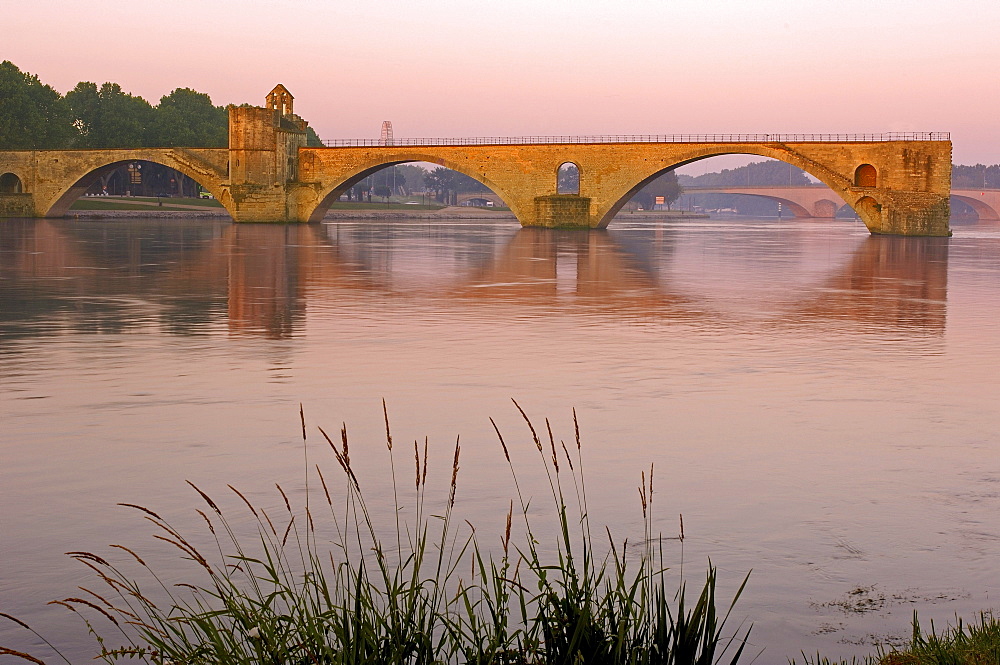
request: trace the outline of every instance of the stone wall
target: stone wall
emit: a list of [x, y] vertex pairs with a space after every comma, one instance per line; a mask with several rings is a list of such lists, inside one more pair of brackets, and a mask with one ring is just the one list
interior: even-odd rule
[[34, 204], [33, 195], [29, 193], [20, 193], [8, 194], [0, 194], [0, 217], [6, 218], [15, 217], [34, 217]]
[[535, 208], [535, 220], [537, 226], [553, 228], [569, 228], [576, 227], [589, 228], [589, 220], [590, 200], [576, 195], [551, 195], [534, 198]]

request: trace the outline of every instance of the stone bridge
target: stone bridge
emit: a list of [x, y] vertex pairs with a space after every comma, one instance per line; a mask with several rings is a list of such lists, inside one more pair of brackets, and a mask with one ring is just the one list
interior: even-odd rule
[[704, 187], [684, 187], [684, 194], [730, 194], [756, 196], [773, 200], [778, 202], [795, 217], [804, 218], [833, 218], [844, 202], [831, 188], [824, 185], [814, 186], [786, 186]]
[[495, 206], [503, 207], [507, 205], [502, 198], [493, 192], [472, 192], [470, 193], [458, 193], [455, 200], [458, 205], [469, 205], [471, 201], [475, 205], [483, 205], [483, 202], [490, 202]]
[[[306, 122], [292, 113], [292, 96], [280, 84], [267, 96], [265, 107], [229, 107], [229, 149], [168, 149], [0, 152], [0, 216], [63, 216], [72, 201], [106, 170], [134, 160], [147, 160], [177, 169], [211, 191], [237, 222], [315, 222], [321, 220], [331, 205], [356, 182], [389, 165], [411, 162], [430, 162], [458, 171], [483, 183], [504, 201], [523, 226], [605, 228], [621, 208], [641, 188], [667, 170], [720, 154], [749, 154], [786, 161], [812, 175], [854, 208], [872, 234], [949, 236], [949, 197], [951, 170], [951, 143], [948, 134], [635, 136], [579, 138], [555, 137], [408, 140], [343, 142], [333, 147], [306, 147]], [[558, 190], [558, 172], [568, 162], [579, 168], [579, 188], [570, 194]]]
[[[684, 187], [684, 194], [734, 194], [763, 197], [782, 203], [783, 207], [796, 217], [805, 218], [833, 218], [838, 210], [844, 205], [844, 200], [830, 188], [824, 185], [813, 186], [752, 186], [730, 187]], [[978, 190], [952, 189], [950, 193], [951, 198], [969, 205], [977, 214], [980, 220], [1000, 221], [1000, 190], [982, 189]]]

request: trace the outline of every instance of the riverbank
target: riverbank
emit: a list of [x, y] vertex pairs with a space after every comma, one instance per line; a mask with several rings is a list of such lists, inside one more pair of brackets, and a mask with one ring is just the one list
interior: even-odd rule
[[[354, 220], [458, 220], [462, 219], [479, 220], [490, 219], [495, 220], [516, 221], [515, 215], [511, 211], [475, 208], [460, 206], [454, 206], [435, 210], [403, 210], [397, 209], [375, 210], [330, 210], [323, 221]], [[171, 206], [162, 207], [90, 210], [70, 210], [65, 217], [77, 220], [93, 220], [142, 217], [162, 219], [167, 218], [197, 218], [230, 219], [228, 212], [221, 208], [203, 208]], [[615, 220], [655, 221], [701, 219], [708, 219], [710, 215], [695, 213], [673, 213], [655, 211], [619, 213]]]
[[[93, 219], [126, 218], [140, 214], [145, 217], [164, 218], [181, 216], [186, 217], [228, 219], [230, 214], [214, 199], [182, 199], [138, 197], [88, 197], [79, 199], [65, 216], [74, 219]], [[383, 207], [378, 204], [336, 203], [327, 213], [323, 220], [334, 221], [338, 220], [445, 219], [491, 219], [516, 220], [516, 216], [508, 209], [461, 206], [400, 205], [391, 203]], [[710, 215], [683, 211], [621, 211], [615, 218], [648, 221], [662, 220], [707, 219]]]
[[[508, 211], [491, 211], [462, 207], [449, 207], [438, 210], [341, 210], [329, 211], [324, 218], [325, 221], [347, 220], [404, 220], [476, 219], [516, 220], [515, 216]], [[222, 208], [183, 209], [165, 206], [160, 207], [136, 209], [71, 210], [65, 217], [71, 219], [79, 220], [124, 219], [138, 217], [163, 219], [167, 218], [199, 218], [230, 219], [228, 212]]]

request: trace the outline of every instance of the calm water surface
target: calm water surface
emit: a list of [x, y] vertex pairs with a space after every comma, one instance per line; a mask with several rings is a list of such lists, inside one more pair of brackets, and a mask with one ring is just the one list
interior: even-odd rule
[[[79, 621], [47, 600], [74, 595], [93, 578], [63, 552], [88, 549], [108, 554], [108, 543], [155, 548], [148, 525], [116, 502], [142, 503], [186, 526], [199, 504], [186, 479], [221, 497], [230, 482], [264, 505], [276, 505], [275, 481], [301, 502], [303, 465], [297, 406], [303, 403], [313, 442], [312, 459], [333, 469], [314, 427], [336, 430], [345, 421], [353, 439], [352, 455], [382, 514], [390, 507], [380, 402], [387, 399], [396, 441], [430, 438], [433, 484], [446, 486], [455, 436], [463, 441], [458, 508], [483, 533], [499, 533], [513, 488], [488, 417], [505, 431], [529, 494], [545, 499], [528, 432], [509, 399], [513, 396], [538, 422], [550, 417], [556, 438], [572, 439], [572, 407], [579, 413], [593, 520], [633, 543], [643, 538], [638, 477], [655, 464], [655, 528], [672, 537], [683, 512], [685, 572], [697, 583], [709, 555], [718, 566], [726, 595], [753, 569], [737, 618], [754, 624], [751, 640], [765, 663], [782, 663], [802, 650], [838, 657], [871, 652], [873, 642], [907, 636], [913, 610], [937, 624], [999, 605], [1000, 551], [1000, 228], [957, 227], [954, 239], [872, 238], [858, 222], [749, 220], [629, 221], [626, 217], [604, 232], [559, 232], [522, 229], [510, 221], [345, 222], [297, 227], [237, 225], [203, 220], [7, 220], [0, 222], [0, 609], [41, 628], [77, 662], [88, 661], [93, 647]], [[3, 624], [0, 644], [45, 655], [33, 637]], [[681, 548], [669, 540], [667, 557], [680, 564]]]

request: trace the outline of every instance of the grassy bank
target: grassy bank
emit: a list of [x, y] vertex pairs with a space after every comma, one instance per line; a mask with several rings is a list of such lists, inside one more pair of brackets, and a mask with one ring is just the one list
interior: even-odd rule
[[341, 210], [394, 210], [405, 211], [409, 210], [418, 211], [418, 210], [429, 211], [441, 210], [446, 206], [435, 203], [406, 203], [391, 201], [389, 203], [373, 201], [369, 202], [353, 202], [339, 201], [332, 204], [329, 209], [332, 211]]
[[147, 211], [151, 210], [170, 211], [187, 211], [193, 209], [222, 209], [222, 205], [216, 199], [209, 199], [170, 197], [159, 198], [153, 197], [112, 197], [81, 197], [70, 207], [70, 211], [107, 210]]
[[932, 622], [928, 631], [922, 627], [915, 611], [912, 626], [912, 636], [907, 646], [898, 650], [880, 649], [877, 654], [861, 659], [834, 661], [819, 655], [812, 657], [804, 656], [804, 665], [1000, 665], [1000, 621], [991, 614], [982, 613], [976, 622], [966, 623], [959, 617], [954, 625], [939, 631]]
[[[111, 196], [107, 197], [81, 197], [71, 206], [70, 211], [99, 210], [126, 210], [130, 211], [149, 210], [180, 211], [195, 209], [222, 209], [222, 205], [215, 199], [184, 198], [178, 197], [126, 197]], [[336, 202], [330, 206], [330, 211], [356, 211], [383, 211], [388, 210], [405, 212], [420, 211], [437, 211], [448, 207], [435, 203], [424, 203], [392, 201], [388, 203], [373, 201], [371, 202]], [[474, 210], [508, 212], [507, 208], [474, 208]]]

